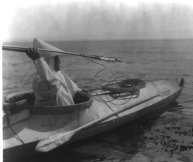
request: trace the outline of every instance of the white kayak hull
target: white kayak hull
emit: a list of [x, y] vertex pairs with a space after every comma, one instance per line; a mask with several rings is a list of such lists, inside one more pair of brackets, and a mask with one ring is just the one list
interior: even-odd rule
[[[32, 115], [31, 117], [19, 122], [12, 125], [12, 127], [16, 132], [19, 137], [23, 140], [24, 144], [16, 138], [17, 138], [11, 131], [9, 127], [4, 128], [3, 132], [4, 136], [4, 159], [15, 159], [24, 157], [36, 153], [35, 148], [38, 142], [43, 139], [46, 138], [55, 133], [66, 129], [66, 132], [73, 129], [77, 128], [77, 124], [81, 126], [91, 121], [101, 117], [113, 111], [120, 108], [120, 106], [110, 105], [111, 109], [105, 104], [98, 101], [94, 98], [91, 107], [85, 110], [78, 113], [79, 117], [75, 112], [69, 119], [75, 122], [68, 124], [66, 122], [66, 115]], [[175, 82], [161, 81], [150, 82], [146, 83], [145, 88], [141, 89], [138, 97], [131, 100], [124, 105], [130, 107], [128, 106], [132, 103], [138, 102], [144, 98], [147, 98], [158, 91], [168, 91], [169, 89], [169, 94], [162, 96], [158, 96], [144, 103], [138, 105], [127, 110], [100, 123], [75, 135], [67, 144], [82, 140], [95, 135], [108, 131], [131, 121], [151, 112], [162, 109], [167, 105], [175, 101], [178, 96], [180, 95], [184, 85], [184, 81], [182, 79], [180, 83]], [[77, 123], [77, 117], [79, 118]]]

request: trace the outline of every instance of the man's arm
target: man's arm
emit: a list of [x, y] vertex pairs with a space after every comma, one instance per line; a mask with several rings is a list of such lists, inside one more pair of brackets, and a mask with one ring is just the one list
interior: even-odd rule
[[55, 79], [54, 73], [53, 71], [48, 65], [43, 57], [40, 57], [39, 52], [38, 54], [37, 49], [29, 49], [26, 53], [28, 57], [32, 59], [34, 63], [36, 70], [38, 74], [42, 80], [51, 81]]

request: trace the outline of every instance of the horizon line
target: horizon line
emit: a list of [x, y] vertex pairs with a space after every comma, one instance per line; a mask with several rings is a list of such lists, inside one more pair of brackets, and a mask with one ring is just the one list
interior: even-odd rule
[[[138, 40], [136, 41], [145, 40], [193, 40], [193, 38], [135, 38], [131, 39], [81, 39], [83, 40], [79, 39], [75, 40], [76, 39], [67, 40], [57, 39], [59, 40], [42, 39], [43, 40], [49, 42], [82, 42], [86, 41], [84, 42], [95, 41], [133, 41]], [[31, 40], [14, 40], [2, 41], [2, 44], [7, 43], [12, 43], [19, 42], [17, 43], [21, 42], [19, 43], [26, 42], [32, 42], [34, 38]], [[40, 39], [39, 37], [38, 39]]]

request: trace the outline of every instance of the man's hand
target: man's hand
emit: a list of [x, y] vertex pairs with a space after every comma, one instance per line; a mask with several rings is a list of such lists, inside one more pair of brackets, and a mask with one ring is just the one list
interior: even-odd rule
[[39, 53], [38, 53], [36, 48], [29, 48], [26, 53], [28, 57], [32, 59], [32, 60], [36, 60], [36, 59], [40, 58], [40, 57]]

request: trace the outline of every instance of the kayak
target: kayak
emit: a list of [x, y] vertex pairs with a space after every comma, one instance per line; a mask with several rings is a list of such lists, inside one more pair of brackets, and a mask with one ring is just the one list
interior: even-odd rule
[[[123, 101], [118, 99], [113, 100], [113, 103], [109, 102], [109, 103], [100, 102], [101, 98], [105, 99], [110, 97], [105, 94], [100, 95], [100, 100], [99, 96], [91, 95], [85, 95], [85, 92], [76, 96], [80, 98], [80, 102], [83, 101], [82, 103], [78, 103], [74, 105], [54, 108], [54, 107], [41, 108], [37, 108], [24, 104], [15, 107], [22, 107], [16, 114], [10, 115], [9, 120], [16, 118], [19, 118], [19, 116], [28, 116], [21, 120], [17, 121], [12, 124], [5, 124], [5, 127], [3, 129], [3, 134], [4, 158], [8, 157], [14, 159], [29, 155], [38, 152], [34, 149], [39, 141], [55, 134], [61, 131], [65, 131], [67, 132], [82, 126], [92, 121], [102, 117], [110, 113], [115, 112], [124, 107], [129, 107], [135, 103], [139, 103], [139, 104], [113, 116], [95, 125], [94, 126], [76, 134], [68, 143], [76, 142], [76, 141], [84, 139], [115, 128], [135, 119], [141, 116], [156, 110], [163, 108], [167, 105], [175, 101], [180, 94], [183, 88], [185, 80], [181, 79], [180, 83], [163, 80], [145, 83], [145, 87], [141, 89], [139, 94], [135, 97], [131, 97], [128, 102], [123, 103]], [[158, 91], [162, 93], [159, 95]], [[164, 92], [168, 92], [163, 95]], [[7, 121], [6, 117], [4, 121]]]
[[[3, 159], [16, 159], [21, 158], [40, 152], [48, 152], [37, 149], [42, 140], [44, 141], [52, 139], [50, 143], [55, 145], [56, 147], [70, 144], [110, 130], [141, 117], [144, 115], [157, 110], [164, 109], [164, 107], [173, 102], [178, 98], [181, 93], [184, 86], [184, 80], [183, 78], [179, 81], [169, 81], [165, 80], [151, 81], [148, 82], [142, 81], [142, 86], [138, 87], [132, 83], [130, 88], [120, 90], [123, 92], [118, 95], [110, 93], [110, 89], [96, 89], [91, 92], [79, 91], [74, 97], [75, 105], [65, 106], [51, 106], [37, 107], [33, 105], [34, 101], [34, 96], [33, 92], [23, 92], [5, 97], [3, 105], [4, 114], [3, 117]], [[57, 146], [57, 142], [62, 140], [62, 135], [76, 130], [80, 129], [67, 143], [61, 143]], [[40, 41], [37, 43], [46, 48], [50, 48], [52, 47]], [[81, 130], [81, 128], [91, 124], [91, 126]], [[49, 151], [46, 144], [44, 147]], [[135, 82], [138, 80], [130, 80]], [[128, 91], [130, 93], [124, 93]], [[94, 125], [89, 123], [95, 123]], [[53, 138], [57, 136], [57, 139]]]

